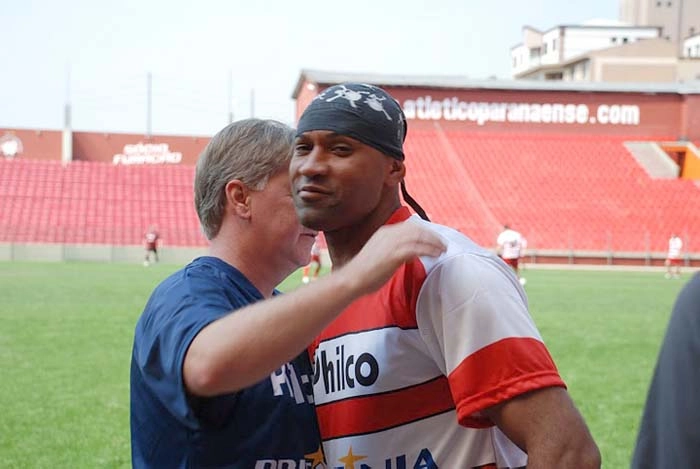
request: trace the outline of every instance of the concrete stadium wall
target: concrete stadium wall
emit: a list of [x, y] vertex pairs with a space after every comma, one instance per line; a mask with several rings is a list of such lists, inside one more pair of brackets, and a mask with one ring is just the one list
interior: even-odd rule
[[[38, 244], [0, 243], [0, 261], [32, 261], [55, 262], [75, 261], [98, 262], [131, 263], [139, 263], [143, 261], [145, 252], [142, 246], [83, 245], [69, 244]], [[196, 257], [206, 255], [208, 248], [183, 248], [170, 247], [159, 249], [160, 262], [171, 264], [186, 264]]]
[[[38, 244], [0, 243], [0, 261], [31, 261], [54, 262], [79, 261], [88, 262], [142, 263], [145, 253], [142, 246], [83, 245], [69, 244]], [[648, 253], [630, 252], [578, 251], [554, 250], [528, 250], [521, 262], [533, 266], [574, 266], [663, 267], [666, 256], [665, 252], [652, 252]], [[193, 259], [207, 254], [207, 248], [175, 247], [167, 247], [159, 250], [160, 263], [186, 265]], [[700, 253], [685, 253], [683, 265], [689, 268], [700, 268]], [[331, 263], [327, 248], [322, 250], [322, 261], [324, 268], [329, 268]]]
[[[647, 253], [637, 252], [574, 251], [558, 250], [528, 250], [522, 261], [531, 264], [554, 265], [625, 266], [663, 267], [666, 257], [666, 252], [651, 252]], [[684, 253], [683, 258], [683, 265], [687, 267], [700, 267], [700, 253]]]

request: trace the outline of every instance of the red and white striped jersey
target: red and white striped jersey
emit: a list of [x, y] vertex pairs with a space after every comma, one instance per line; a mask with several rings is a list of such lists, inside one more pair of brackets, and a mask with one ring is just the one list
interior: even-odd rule
[[526, 392], [545, 387], [564, 385], [528, 311], [526, 296], [513, 272], [493, 254], [477, 245], [456, 230], [421, 220], [402, 206], [387, 223], [394, 223], [410, 218], [412, 222], [424, 224], [441, 235], [448, 245], [447, 251], [438, 258], [421, 258], [402, 266], [380, 290], [353, 303], [311, 345], [310, 352], [314, 360], [314, 394], [328, 468], [381, 468], [436, 467], [457, 468], [526, 466], [527, 457], [480, 412], [484, 409]]
[[502, 257], [505, 259], [516, 259], [520, 258], [526, 246], [526, 242], [520, 233], [511, 229], [507, 229], [500, 233], [497, 239], [497, 243], [502, 252]]
[[668, 247], [668, 259], [675, 259], [680, 258], [683, 243], [680, 237], [676, 236], [672, 236], [669, 240]]

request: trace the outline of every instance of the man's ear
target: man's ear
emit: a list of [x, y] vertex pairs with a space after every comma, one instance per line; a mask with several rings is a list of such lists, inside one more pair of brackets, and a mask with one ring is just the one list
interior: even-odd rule
[[246, 184], [239, 180], [235, 179], [228, 182], [225, 187], [226, 201], [226, 210], [231, 210], [235, 216], [245, 219], [249, 219], [251, 216], [251, 197], [250, 190]]
[[393, 186], [398, 186], [405, 176], [405, 166], [403, 162], [398, 160], [394, 158], [390, 158], [389, 165], [390, 163], [389, 172], [387, 178], [387, 184]]

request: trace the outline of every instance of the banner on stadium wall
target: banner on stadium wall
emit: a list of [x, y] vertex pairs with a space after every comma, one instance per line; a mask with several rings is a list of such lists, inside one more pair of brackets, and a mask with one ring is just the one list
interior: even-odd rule
[[455, 96], [436, 100], [430, 94], [412, 99], [406, 99], [401, 103], [407, 119], [428, 120], [467, 121], [482, 126], [492, 123], [519, 123], [601, 125], [636, 126], [640, 124], [641, 116], [640, 106], [631, 104], [618, 104], [612, 103], [592, 105], [571, 102], [551, 103], [527, 103], [505, 102], [464, 101]]
[[116, 165], [191, 165], [195, 163], [199, 155], [209, 141], [210, 137], [189, 136], [171, 136], [159, 135], [146, 138], [142, 135], [132, 134], [85, 132], [73, 132], [73, 155], [75, 160], [107, 162]]
[[684, 135], [691, 139], [698, 133], [697, 127], [688, 125], [698, 113], [689, 105], [691, 96], [673, 93], [616, 92], [502, 89], [444, 89], [396, 87], [385, 87], [401, 105], [412, 128], [431, 128], [438, 123], [446, 129], [494, 132], [530, 132], [554, 134], [584, 133], [590, 134], [669, 138]]
[[120, 164], [125, 165], [142, 164], [180, 164], [183, 156], [181, 152], [171, 151], [168, 143], [144, 143], [140, 142], [135, 144], [130, 144], [124, 145], [122, 152], [114, 154], [112, 158], [112, 163], [116, 165]]

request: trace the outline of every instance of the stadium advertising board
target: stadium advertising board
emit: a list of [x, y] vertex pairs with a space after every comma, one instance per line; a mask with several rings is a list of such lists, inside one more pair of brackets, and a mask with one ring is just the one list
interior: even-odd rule
[[468, 129], [472, 131], [503, 131], [529, 133], [571, 133], [634, 135], [660, 137], [676, 137], [683, 126], [680, 112], [684, 97], [677, 94], [661, 94], [594, 92], [498, 90], [457, 90], [389, 88], [390, 92], [400, 101], [410, 125], [419, 128], [438, 124], [449, 129]]
[[[136, 134], [105, 133], [97, 132], [72, 132], [72, 160], [108, 162], [117, 165], [165, 165], [182, 164], [193, 165], [211, 137], [187, 136], [153, 136], [149, 138]], [[63, 131], [59, 130], [25, 129], [0, 128], [0, 159], [24, 159], [61, 161], [63, 149], [62, 145]]]
[[209, 137], [163, 136], [153, 136], [149, 138], [136, 134], [120, 134], [112, 133], [106, 134], [94, 132], [73, 132], [73, 159], [80, 160], [108, 162], [117, 165], [160, 165], [195, 164], [199, 155], [209, 141]]
[[428, 95], [419, 97], [414, 100], [408, 99], [403, 102], [403, 109], [408, 119], [432, 120], [451, 120], [468, 121], [482, 126], [492, 122], [561, 124], [640, 125], [640, 106], [630, 104], [601, 104], [592, 108], [585, 104], [565, 103], [522, 103], [461, 101], [456, 97], [446, 98], [441, 101], [435, 101]]
[[124, 145], [122, 152], [113, 155], [112, 162], [114, 164], [132, 165], [135, 164], [178, 164], [182, 162], [183, 152], [171, 151], [168, 143], [144, 143], [140, 142], [136, 144], [130, 144]]

